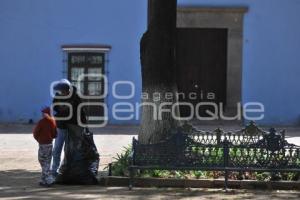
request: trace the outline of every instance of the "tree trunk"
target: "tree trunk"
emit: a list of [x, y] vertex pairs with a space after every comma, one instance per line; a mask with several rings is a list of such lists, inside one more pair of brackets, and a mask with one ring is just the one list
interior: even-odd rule
[[[144, 144], [155, 143], [165, 138], [170, 134], [171, 130], [177, 128], [179, 122], [172, 117], [171, 110], [173, 104], [177, 101], [175, 93], [177, 92], [176, 77], [175, 46], [176, 48], [176, 24], [177, 4], [177, 0], [149, 0], [150, 9], [148, 30], [144, 34], [141, 40], [141, 52], [142, 78], [143, 93], [145, 98], [142, 99], [144, 106], [142, 106], [142, 111], [141, 128], [139, 134], [139, 141]], [[164, 109], [169, 109], [169, 112], [162, 112], [161, 119], [155, 119], [155, 116], [160, 116], [156, 113], [161, 111], [160, 107], [164, 103], [169, 104], [162, 107]], [[156, 110], [153, 106], [145, 105], [150, 103], [155, 104], [157, 109]], [[178, 117], [179, 110], [177, 105], [176, 113]], [[170, 98], [172, 93], [173, 97]]]

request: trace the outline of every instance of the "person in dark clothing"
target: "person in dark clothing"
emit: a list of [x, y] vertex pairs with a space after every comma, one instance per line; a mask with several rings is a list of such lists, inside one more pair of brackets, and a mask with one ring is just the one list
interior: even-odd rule
[[53, 100], [53, 109], [55, 113], [56, 122], [57, 126], [57, 136], [54, 143], [54, 146], [52, 156], [53, 154], [52, 166], [51, 168], [53, 176], [57, 176], [57, 172], [61, 162], [61, 153], [65, 142], [66, 128], [62, 119], [66, 118], [71, 114], [69, 109], [71, 108], [66, 105], [58, 104], [59, 103], [66, 103], [66, 98], [70, 93], [71, 83], [66, 79], [61, 79], [57, 85], [55, 85], [56, 95]]
[[[65, 119], [57, 121], [57, 126], [60, 128], [65, 128], [65, 125], [68, 124], [79, 125], [78, 112], [78, 106], [83, 102], [80, 98], [77, 93], [77, 89], [75, 86], [62, 84], [63, 85], [56, 85], [58, 86], [53, 88], [61, 93], [57, 93], [53, 100], [54, 108], [53, 108], [55, 112], [56, 112], [55, 117], [62, 118], [70, 118], [66, 120]], [[82, 124], [86, 124], [87, 120], [86, 119], [86, 114], [84, 110], [82, 110], [80, 114], [80, 119], [82, 123]], [[61, 103], [68, 103], [69, 105], [70, 106], [64, 105], [59, 105]], [[68, 98], [63, 98], [68, 96], [70, 95], [70, 97]], [[58, 105], [54, 105], [57, 103], [58, 103]]]
[[[96, 178], [99, 164], [99, 155], [96, 146], [95, 146], [92, 133], [85, 127], [80, 126], [80, 120], [84, 125], [87, 122], [84, 110], [78, 111], [78, 108], [82, 102], [77, 93], [77, 87], [63, 83], [59, 83], [53, 88], [59, 92], [53, 101], [54, 105], [53, 108], [55, 112], [55, 117], [58, 117], [57, 124], [58, 127], [66, 130], [65, 138], [65, 146], [64, 150], [65, 156], [62, 165], [61, 165], [56, 178], [56, 183], [61, 184], [95, 184], [98, 182]], [[61, 103], [66, 103], [69, 105], [61, 105]], [[62, 120], [58, 118], [66, 118]]]

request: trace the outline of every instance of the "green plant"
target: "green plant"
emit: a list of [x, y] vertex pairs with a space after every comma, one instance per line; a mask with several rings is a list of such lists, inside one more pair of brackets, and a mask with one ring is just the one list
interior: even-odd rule
[[151, 177], [162, 178], [166, 178], [171, 176], [171, 172], [167, 170], [144, 170], [140, 171], [139, 175], [142, 177]]
[[256, 172], [255, 175], [256, 180], [263, 181], [269, 181], [271, 178], [271, 173], [267, 172], [262, 172], [264, 173], [258, 172]]
[[298, 181], [300, 176], [300, 174], [296, 172], [293, 173], [291, 172], [287, 173], [281, 173], [282, 178], [283, 180], [294, 181]]
[[[132, 150], [131, 146], [127, 147], [124, 147], [124, 151], [120, 154], [116, 154], [118, 155], [112, 159], [116, 160], [111, 164], [112, 175], [117, 176], [128, 176], [129, 172], [128, 173], [129, 162], [129, 158], [132, 152]], [[107, 166], [106, 168], [108, 168]]]
[[193, 177], [195, 177], [197, 179], [204, 177], [206, 177], [206, 173], [202, 171], [191, 171]]

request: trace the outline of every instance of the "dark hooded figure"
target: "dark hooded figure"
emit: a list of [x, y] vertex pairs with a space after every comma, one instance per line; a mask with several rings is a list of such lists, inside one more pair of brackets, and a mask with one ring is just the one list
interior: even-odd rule
[[86, 124], [87, 120], [84, 110], [78, 111], [78, 108], [82, 102], [79, 96], [78, 96], [76, 87], [74, 86], [62, 83], [59, 83], [54, 86], [54, 90], [59, 91], [53, 101], [54, 104], [53, 109], [57, 118], [58, 125], [66, 130], [64, 152], [65, 156], [63, 162], [58, 171], [58, 174], [56, 178], [56, 183], [61, 184], [82, 184], [86, 185], [91, 184], [97, 184], [97, 177], [99, 162], [99, 155], [93, 139], [93, 135], [87, 128], [79, 125]]

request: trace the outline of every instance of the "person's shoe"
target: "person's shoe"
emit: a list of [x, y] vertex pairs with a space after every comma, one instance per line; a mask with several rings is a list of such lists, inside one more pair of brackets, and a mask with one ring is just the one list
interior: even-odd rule
[[52, 184], [48, 184], [43, 182], [39, 182], [39, 185], [43, 187], [50, 187], [51, 185]]
[[52, 175], [55, 179], [57, 177], [58, 173], [59, 172], [52, 172]]

